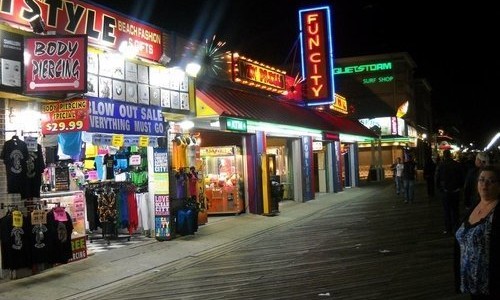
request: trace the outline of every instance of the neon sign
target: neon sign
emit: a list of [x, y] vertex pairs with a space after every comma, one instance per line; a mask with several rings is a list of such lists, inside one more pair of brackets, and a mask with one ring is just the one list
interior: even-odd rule
[[331, 106], [330, 104], [330, 109], [339, 112], [343, 114], [348, 114], [347, 103], [347, 102], [346, 98], [337, 94], [335, 94], [335, 101]]
[[391, 82], [395, 79], [394, 78], [393, 76], [381, 76], [377, 77], [362, 78], [362, 83], [366, 85], [369, 84], [384, 83]]
[[333, 49], [331, 37], [331, 27], [330, 8], [326, 6], [316, 8], [299, 10], [300, 38], [301, 42], [302, 64], [302, 74], [305, 79], [306, 93], [306, 105], [311, 106], [316, 105], [333, 104], [335, 91], [333, 77]]
[[282, 94], [286, 94], [286, 83], [285, 72], [236, 54], [233, 54], [233, 69], [234, 81], [237, 82], [248, 85], [274, 92]]
[[392, 62], [385, 62], [381, 63], [367, 64], [361, 65], [357, 65], [342, 67], [338, 67], [333, 69], [334, 74], [336, 75], [345, 74], [349, 74], [367, 72], [372, 72], [381, 71], [392, 70]]

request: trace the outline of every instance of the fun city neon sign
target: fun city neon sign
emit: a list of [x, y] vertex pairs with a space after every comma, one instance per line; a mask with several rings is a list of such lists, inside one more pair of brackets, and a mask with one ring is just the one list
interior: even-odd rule
[[302, 58], [302, 73], [305, 80], [306, 91], [305, 95], [306, 97], [305, 104], [308, 106], [314, 106], [334, 103], [335, 88], [333, 78], [333, 53], [330, 9], [327, 5], [323, 7], [319, 7], [299, 10], [300, 41]]

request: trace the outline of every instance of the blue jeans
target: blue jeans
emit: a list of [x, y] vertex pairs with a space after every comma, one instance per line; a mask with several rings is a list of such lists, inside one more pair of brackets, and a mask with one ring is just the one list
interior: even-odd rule
[[403, 180], [404, 186], [404, 193], [405, 201], [412, 202], [413, 202], [414, 198], [415, 186], [415, 181], [414, 179], [408, 180], [409, 179], [405, 179]]
[[401, 176], [397, 176], [395, 177], [396, 189], [396, 193], [399, 194], [403, 192], [403, 181]]

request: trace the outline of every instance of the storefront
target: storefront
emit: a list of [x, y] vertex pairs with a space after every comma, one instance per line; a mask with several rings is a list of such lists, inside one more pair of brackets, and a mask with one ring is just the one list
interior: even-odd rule
[[[28, 250], [12, 254], [4, 249], [15, 242], [2, 233], [2, 269], [10, 269], [12, 279], [61, 263], [65, 263], [87, 257], [86, 242], [100, 238], [112, 243], [113, 239], [130, 237], [139, 234], [160, 240], [167, 240], [175, 236], [171, 206], [171, 179], [172, 143], [168, 142], [170, 136], [178, 132], [175, 122], [194, 114], [194, 80], [183, 72], [180, 77], [177, 69], [165, 66], [161, 59], [165, 56], [164, 35], [159, 29], [82, 1], [74, 0], [74, 4], [86, 11], [91, 11], [96, 18], [86, 20], [92, 24], [87, 26], [73, 14], [65, 14], [60, 18], [49, 18], [50, 4], [35, 1], [31, 4], [40, 9], [36, 19], [18, 11], [29, 9], [23, 1], [14, 1], [9, 12], [0, 11], [0, 18], [11, 26], [0, 25], [1, 51], [0, 95], [3, 106], [1, 110], [2, 155], [6, 168], [7, 185], [0, 186], [1, 197], [0, 218], [12, 226], [2, 226], [2, 230], [22, 228], [29, 225], [43, 230], [58, 222], [66, 226], [65, 244], [59, 243], [66, 251], [63, 257], [40, 256], [35, 267], [27, 257]], [[111, 35], [117, 23], [121, 25], [142, 29], [138, 31], [118, 30]], [[35, 230], [24, 228], [25, 238]], [[130, 50], [134, 50], [133, 56], [124, 56]], [[26, 184], [22, 189], [14, 182]], [[136, 32], [147, 32], [147, 36]]]
[[[194, 130], [202, 130], [202, 148], [207, 145], [211, 147], [225, 146], [224, 141], [228, 139], [227, 135], [236, 136], [243, 155], [243, 179], [246, 211], [251, 213], [266, 214], [270, 208], [266, 206], [266, 196], [272, 188], [266, 183], [272, 179], [283, 185], [283, 199], [302, 202], [314, 199], [317, 192], [339, 192], [346, 186], [356, 186], [360, 180], [357, 174], [357, 149], [356, 144], [358, 140], [368, 140], [373, 138], [373, 133], [356, 122], [275, 99], [260, 93], [236, 86], [206, 85], [198, 82], [197, 93], [197, 116]], [[342, 153], [342, 144], [350, 149], [349, 160], [345, 162]], [[206, 141], [203, 137], [208, 132], [212, 132]], [[345, 135], [348, 131], [352, 135]], [[319, 150], [316, 145], [321, 145]]]

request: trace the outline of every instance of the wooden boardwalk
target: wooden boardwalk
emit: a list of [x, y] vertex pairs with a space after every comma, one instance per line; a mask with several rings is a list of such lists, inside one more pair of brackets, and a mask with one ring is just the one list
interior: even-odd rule
[[[246, 238], [236, 243], [192, 257], [186, 258], [158, 269], [156, 273], [151, 273], [92, 295], [87, 294], [83, 299], [309, 299], [469, 299], [454, 293], [452, 264], [453, 256], [453, 238], [443, 235], [442, 209], [439, 200], [430, 201], [424, 194], [425, 187], [423, 183], [417, 183], [416, 204], [405, 204], [400, 196], [396, 196], [391, 183], [371, 183], [366, 186], [374, 191], [361, 197], [333, 204], [319, 213], [272, 228], [264, 233]], [[286, 215], [286, 203], [282, 208], [281, 215]]]

